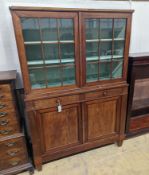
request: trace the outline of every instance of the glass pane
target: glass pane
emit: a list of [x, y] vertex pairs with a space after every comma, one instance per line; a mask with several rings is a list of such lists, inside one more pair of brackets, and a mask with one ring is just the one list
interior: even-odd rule
[[99, 58], [99, 57], [98, 54], [99, 56], [98, 51], [98, 43], [96, 42], [87, 42], [86, 45], [86, 60], [91, 61], [100, 59]]
[[141, 79], [135, 80], [134, 90], [133, 101], [132, 109], [134, 110], [144, 108], [149, 107], [149, 89], [148, 91], [149, 83], [149, 79], [147, 78], [143, 79]]
[[40, 26], [42, 34], [42, 40], [45, 41], [56, 41], [57, 39], [57, 26], [56, 19], [44, 18], [42, 19], [40, 19]]
[[56, 63], [54, 64], [60, 63], [59, 57], [58, 54], [58, 44], [43, 44], [44, 53], [45, 61], [46, 64], [53, 64]]
[[111, 19], [100, 19], [100, 38], [103, 39], [112, 39], [112, 33], [113, 35], [112, 28], [113, 24], [112, 26], [113, 20]]
[[25, 47], [26, 51], [26, 55], [28, 62], [29, 65], [38, 65], [43, 64], [43, 61], [41, 51], [41, 45], [26, 45]]
[[75, 69], [74, 65], [72, 66], [64, 66], [63, 69], [63, 84], [66, 85], [75, 84]]
[[125, 41], [114, 41], [114, 49], [113, 56], [114, 58], [123, 57], [124, 53], [124, 51]]
[[24, 41], [39, 41], [41, 40], [40, 35], [39, 26], [39, 22], [37, 18], [21, 18], [22, 28], [23, 33]]
[[86, 72], [86, 76], [87, 82], [91, 82], [99, 80], [98, 79], [98, 63], [94, 63], [90, 62], [91, 63], [87, 63]]
[[99, 35], [98, 37], [99, 33], [98, 35], [99, 29], [99, 19], [87, 19], [85, 20], [86, 34], [86, 40], [99, 39]]
[[49, 66], [51, 67], [47, 67], [47, 77], [48, 87], [61, 86], [61, 67], [55, 66]]
[[107, 42], [101, 42], [100, 45], [100, 60], [103, 61], [111, 60], [112, 56], [112, 41], [107, 41], [109, 42], [105, 41]]
[[[26, 55], [28, 63], [31, 67], [29, 71], [30, 73], [30, 80], [33, 88], [39, 88], [57, 86], [61, 86], [75, 83], [75, 57], [74, 34], [74, 23], [73, 19], [47, 18], [21, 18], [22, 27], [25, 43]], [[44, 71], [42, 70], [44, 66]], [[41, 75], [39, 75], [41, 71]]]
[[46, 87], [45, 78], [45, 73], [43, 69], [44, 68], [40, 68], [32, 69], [30, 67], [29, 71], [29, 75], [31, 84], [31, 86], [33, 89], [40, 88], [45, 88]]
[[73, 31], [74, 33], [73, 29], [74, 25], [73, 24], [73, 19], [59, 19], [59, 23], [60, 33], [60, 40], [73, 40], [74, 38], [74, 36]]
[[121, 78], [122, 76], [122, 75], [123, 61], [113, 61], [112, 64], [112, 78]]
[[126, 23], [126, 19], [114, 19], [114, 38], [125, 38], [125, 33]]
[[110, 79], [111, 75], [111, 62], [100, 62], [99, 72], [100, 74], [100, 78], [101, 80]]
[[61, 58], [61, 62], [64, 63], [70, 63], [74, 62], [74, 45], [75, 44], [71, 43], [67, 44], [69, 43], [65, 44], [67, 43], [63, 44], [61, 42], [60, 46]]

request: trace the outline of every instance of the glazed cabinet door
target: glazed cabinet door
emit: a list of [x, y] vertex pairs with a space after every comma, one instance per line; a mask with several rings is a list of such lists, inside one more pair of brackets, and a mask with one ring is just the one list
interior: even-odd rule
[[80, 107], [78, 104], [74, 105], [63, 106], [61, 112], [60, 111], [59, 113], [57, 108], [48, 109], [44, 110], [40, 110], [38, 114], [40, 119], [41, 127], [41, 132], [42, 148], [42, 152], [46, 154], [46, 152], [54, 152], [57, 150], [62, 150], [68, 148], [66, 147], [71, 147], [80, 143], [81, 139], [81, 137], [80, 133], [81, 133], [80, 129], [81, 125], [80, 124], [81, 120], [80, 111]]
[[17, 19], [14, 24], [16, 25], [18, 33], [15, 35], [19, 35], [18, 44], [20, 55], [20, 60], [22, 68], [23, 77], [25, 77], [24, 83], [24, 87], [27, 92], [38, 90], [50, 89], [51, 90], [54, 88], [60, 89], [74, 87], [79, 86], [79, 79], [78, 72], [79, 68], [78, 47], [78, 18], [77, 13], [69, 12], [66, 13], [62, 12], [41, 12], [43, 11], [35, 12], [22, 12], [18, 11], [17, 14]]
[[120, 110], [120, 99], [117, 97], [112, 97], [114, 98], [109, 98], [100, 100], [96, 100], [90, 101], [86, 103], [86, 140], [88, 141], [97, 140], [103, 138], [109, 137], [116, 134], [118, 131], [118, 122], [120, 113], [119, 108]]
[[82, 40], [83, 50], [82, 54], [83, 60], [83, 84], [96, 84], [100, 81], [105, 81], [105, 82], [117, 80], [126, 79], [126, 73], [127, 69], [126, 65], [128, 58], [128, 45], [129, 37], [128, 33], [130, 22], [129, 16], [125, 14], [121, 15], [114, 13], [109, 14], [101, 13], [82, 13]]

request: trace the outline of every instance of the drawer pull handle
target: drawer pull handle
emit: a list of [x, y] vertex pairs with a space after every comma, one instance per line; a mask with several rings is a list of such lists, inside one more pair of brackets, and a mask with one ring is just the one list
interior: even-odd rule
[[13, 131], [11, 130], [2, 130], [1, 129], [0, 134], [5, 135], [9, 134]]
[[60, 100], [57, 100], [57, 110], [58, 112], [62, 112], [62, 106]]
[[15, 150], [17, 151], [8, 151], [7, 154], [12, 157], [16, 155], [19, 151], [20, 150]]
[[0, 104], [0, 109], [4, 108], [5, 107], [7, 106], [4, 104]]
[[0, 120], [0, 125], [3, 126], [7, 125], [9, 122], [8, 120], [2, 120], [1, 122]]
[[16, 142], [10, 142], [5, 144], [7, 145], [5, 146], [11, 147], [16, 145]]
[[19, 164], [20, 162], [20, 160], [16, 160], [18, 161], [12, 161], [9, 163], [13, 166], [15, 166]]
[[6, 116], [7, 114], [7, 112], [0, 112], [0, 118]]

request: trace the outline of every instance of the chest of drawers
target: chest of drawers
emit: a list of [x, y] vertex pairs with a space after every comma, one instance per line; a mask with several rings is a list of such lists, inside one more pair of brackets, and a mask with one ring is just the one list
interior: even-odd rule
[[5, 72], [0, 72], [0, 174], [5, 175], [12, 175], [18, 173], [27, 169], [31, 171], [32, 173], [32, 165], [29, 160], [26, 144], [25, 137], [22, 130], [23, 130], [20, 124], [20, 120], [19, 113], [18, 113], [16, 100], [15, 89], [16, 71], [3, 71]]

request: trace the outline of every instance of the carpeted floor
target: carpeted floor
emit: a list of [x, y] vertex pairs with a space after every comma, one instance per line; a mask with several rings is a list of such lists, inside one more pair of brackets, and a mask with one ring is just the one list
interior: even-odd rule
[[[43, 165], [43, 170], [40, 172], [35, 171], [35, 175], [149, 175], [149, 134], [145, 134], [145, 135], [129, 139], [130, 140], [125, 140], [123, 146], [118, 148], [116, 144], [109, 145], [83, 153], [78, 154], [70, 157], [65, 158]], [[19, 175], [30, 175], [28, 174], [30, 173], [26, 172], [21, 174]]]

